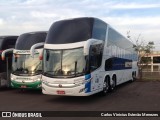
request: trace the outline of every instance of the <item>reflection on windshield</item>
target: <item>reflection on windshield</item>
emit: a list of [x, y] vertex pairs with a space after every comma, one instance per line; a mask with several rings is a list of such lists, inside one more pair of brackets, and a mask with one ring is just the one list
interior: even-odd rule
[[61, 50], [44, 50], [44, 74], [48, 74], [54, 77], [61, 77], [66, 76], [70, 77], [79, 76], [83, 74], [84, 74], [85, 68], [85, 58], [83, 52], [83, 48], [79, 48], [77, 49]]
[[14, 54], [13, 59], [12, 66], [12, 70], [14, 74], [40, 74], [40, 73], [42, 70], [42, 64], [40, 60], [39, 59], [39, 54], [37, 54], [33, 57], [35, 58], [30, 57], [30, 56], [29, 54], [25, 55], [27, 54]]

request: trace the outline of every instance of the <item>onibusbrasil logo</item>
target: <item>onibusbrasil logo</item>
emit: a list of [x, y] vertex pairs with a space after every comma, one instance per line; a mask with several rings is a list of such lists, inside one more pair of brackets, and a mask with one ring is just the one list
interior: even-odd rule
[[39, 112], [2, 112], [1, 117], [23, 117], [21, 118], [26, 117], [42, 117], [42, 114]]

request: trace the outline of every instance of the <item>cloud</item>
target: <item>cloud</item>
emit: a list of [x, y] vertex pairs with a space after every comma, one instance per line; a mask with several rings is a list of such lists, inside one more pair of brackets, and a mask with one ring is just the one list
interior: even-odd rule
[[[107, 22], [121, 33], [126, 36], [126, 33], [129, 29], [131, 32], [133, 37], [141, 33], [147, 41], [153, 40], [158, 41], [160, 38], [159, 32], [160, 26], [160, 14], [156, 11], [160, 10], [160, 3], [155, 0], [140, 1], [136, 0], [129, 2], [122, 0], [117, 1], [109, 0], [80, 0], [82, 1], [76, 0], [35, 0], [15, 0], [9, 1], [5, 0], [1, 0], [0, 5], [0, 35], [9, 34], [21, 34], [25, 32], [44, 30], [48, 30], [52, 23], [58, 20], [79, 17], [96, 17], [101, 19]], [[146, 12], [147, 10], [154, 14], [150, 14]]]
[[118, 16], [116, 17], [106, 17], [102, 18], [107, 22], [108, 21], [110, 23], [115, 23], [113, 24], [120, 26], [118, 25], [122, 26], [124, 25], [128, 26], [132, 25], [133, 26], [139, 26], [143, 28], [144, 27], [152, 27], [156, 28], [157, 26], [159, 29], [160, 25], [160, 21], [159, 23], [160, 19], [160, 16], [154, 16], [156, 17], [151, 16], [143, 17], [137, 17], [131, 16], [133, 17], [129, 16], [124, 16], [122, 17]]
[[140, 33], [141, 35], [145, 41], [155, 41], [153, 42], [158, 43], [160, 39], [159, 31], [160, 27], [160, 16], [155, 17], [149, 16], [151, 17], [147, 16], [149, 17], [136, 17], [138, 18], [132, 17], [106, 17], [102, 18], [105, 22], [109, 23], [109, 24], [123, 35], [127, 37], [127, 31], [129, 31], [132, 33], [130, 34], [133, 39], [133, 43], [134, 41]]
[[160, 6], [160, 4], [145, 4], [141, 3], [143, 4], [133, 3], [121, 3], [119, 4], [113, 5], [109, 8], [116, 9], [142, 9], [155, 8], [159, 8]]
[[3, 18], [2, 20], [0, 17], [0, 26], [4, 24]]
[[24, 0], [24, 2], [22, 2], [23, 4], [28, 5], [40, 5], [48, 3], [47, 2], [47, 0], [38, 0], [40, 1], [34, 0]]
[[58, 15], [53, 13], [48, 12], [48, 13], [45, 12], [33, 11], [32, 10], [31, 14], [32, 17], [41, 18], [43, 17], [47, 18], [58, 17]]

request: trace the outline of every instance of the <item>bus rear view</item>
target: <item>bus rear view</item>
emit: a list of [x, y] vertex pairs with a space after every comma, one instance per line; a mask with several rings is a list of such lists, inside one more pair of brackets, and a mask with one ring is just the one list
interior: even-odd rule
[[[113, 90], [115, 86], [133, 78], [132, 74], [136, 72], [137, 68], [132, 66], [132, 59], [136, 52], [132, 48], [132, 43], [127, 40], [119, 35], [116, 43], [113, 41], [111, 45], [109, 44], [108, 40], [109, 30], [110, 26], [101, 20], [96, 18], [74, 18], [76, 19], [63, 20], [55, 22], [50, 28], [49, 32], [48, 32], [44, 46], [43, 61], [42, 89], [43, 94], [58, 95], [81, 96], [86, 96], [94, 94], [100, 92], [105, 95], [108, 91]], [[114, 57], [117, 61], [124, 62], [115, 64], [121, 64], [122, 69], [118, 69], [121, 67], [107, 69], [106, 67], [115, 62], [109, 63], [107, 62]], [[126, 50], [125, 46], [130, 47], [130, 49], [127, 49], [128, 52], [124, 52], [124, 55], [120, 55], [121, 51], [125, 51]], [[109, 50], [114, 49], [110, 46], [115, 46], [115, 52], [110, 53]], [[127, 61], [130, 66], [124, 66]], [[126, 42], [124, 47], [121, 42]], [[122, 74], [129, 72], [127, 76]], [[131, 57], [127, 57], [128, 53]], [[111, 37], [114, 35], [112, 33]]]

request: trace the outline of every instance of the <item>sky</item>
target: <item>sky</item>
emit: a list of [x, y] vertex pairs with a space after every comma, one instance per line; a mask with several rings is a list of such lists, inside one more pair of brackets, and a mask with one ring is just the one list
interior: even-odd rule
[[27, 32], [36, 31], [48, 31], [50, 27], [55, 21], [72, 18], [83, 17], [95, 17], [101, 19], [112, 26], [115, 29], [123, 35], [127, 37], [127, 32], [130, 31], [130, 35], [133, 42], [135, 42], [139, 35], [141, 35], [140, 39], [146, 42], [153, 41], [155, 45], [156, 49], [160, 49], [160, 0], [0, 0], [0, 35], [19, 35]]

